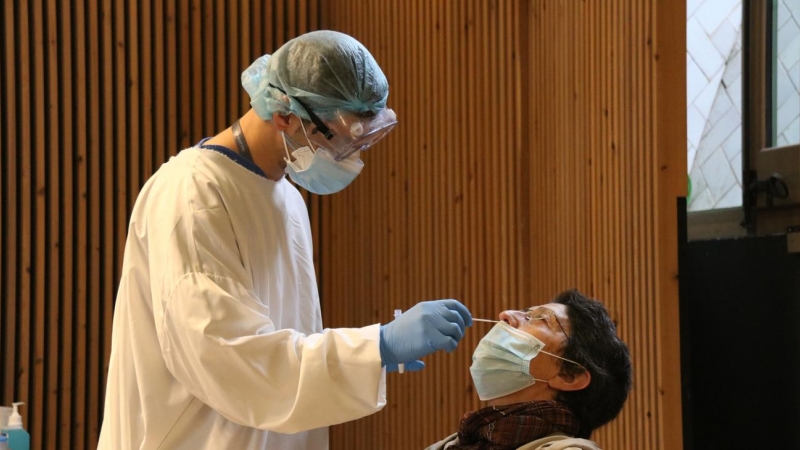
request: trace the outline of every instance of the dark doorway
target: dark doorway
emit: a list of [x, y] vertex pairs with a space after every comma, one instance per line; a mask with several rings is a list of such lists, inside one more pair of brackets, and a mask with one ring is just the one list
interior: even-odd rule
[[800, 255], [787, 253], [786, 235], [687, 242], [683, 232], [680, 251], [680, 290], [684, 441], [686, 449], [800, 448]]

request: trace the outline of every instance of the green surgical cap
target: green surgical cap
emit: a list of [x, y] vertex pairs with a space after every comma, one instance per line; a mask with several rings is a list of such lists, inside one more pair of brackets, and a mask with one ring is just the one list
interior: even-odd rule
[[333, 31], [315, 31], [300, 36], [284, 44], [272, 55], [265, 55], [257, 59], [242, 75], [242, 84], [251, 99], [251, 105], [261, 119], [271, 120], [273, 113], [287, 114], [292, 113], [305, 119], [310, 119], [304, 108], [294, 98], [298, 98], [322, 119], [331, 118], [337, 110], [359, 113], [370, 111], [376, 113], [385, 107], [388, 96], [388, 81], [373, 57], [363, 45], [348, 35]]

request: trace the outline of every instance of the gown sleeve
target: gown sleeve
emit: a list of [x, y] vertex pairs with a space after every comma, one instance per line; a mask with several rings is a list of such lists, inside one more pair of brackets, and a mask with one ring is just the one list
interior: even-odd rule
[[163, 239], [152, 239], [160, 247], [151, 249], [161, 259], [150, 279], [161, 281], [153, 288], [153, 308], [162, 353], [169, 371], [193, 395], [228, 419], [241, 425], [283, 433], [293, 433], [354, 420], [379, 411], [385, 404], [385, 372], [382, 368], [379, 351], [379, 325], [350, 329], [328, 329], [318, 334], [307, 335], [288, 329], [277, 330], [270, 318], [269, 308], [246, 288], [245, 275], [230, 219], [224, 206], [217, 205], [209, 208], [189, 208], [178, 217], [169, 230], [153, 231], [162, 233]]

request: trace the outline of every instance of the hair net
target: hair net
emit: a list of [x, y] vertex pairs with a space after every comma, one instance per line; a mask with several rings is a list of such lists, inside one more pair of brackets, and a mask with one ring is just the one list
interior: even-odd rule
[[298, 98], [324, 120], [330, 118], [335, 111], [342, 110], [358, 113], [370, 111], [376, 113], [385, 107], [388, 95], [388, 81], [373, 57], [363, 45], [348, 35], [332, 31], [315, 31], [300, 36], [287, 42], [272, 55], [265, 55], [256, 60], [242, 75], [242, 84], [251, 99], [251, 105], [259, 117], [271, 121], [273, 113], [287, 114], [292, 113], [309, 120], [304, 108], [293, 98]]

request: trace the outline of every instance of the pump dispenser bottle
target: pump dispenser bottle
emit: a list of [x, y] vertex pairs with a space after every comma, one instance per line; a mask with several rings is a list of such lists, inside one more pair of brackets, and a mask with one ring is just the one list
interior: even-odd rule
[[8, 425], [4, 426], [0, 432], [8, 436], [8, 446], [10, 450], [30, 450], [30, 435], [23, 427], [22, 418], [18, 411], [18, 406], [25, 403], [19, 402], [13, 404], [13, 411], [8, 420]]

